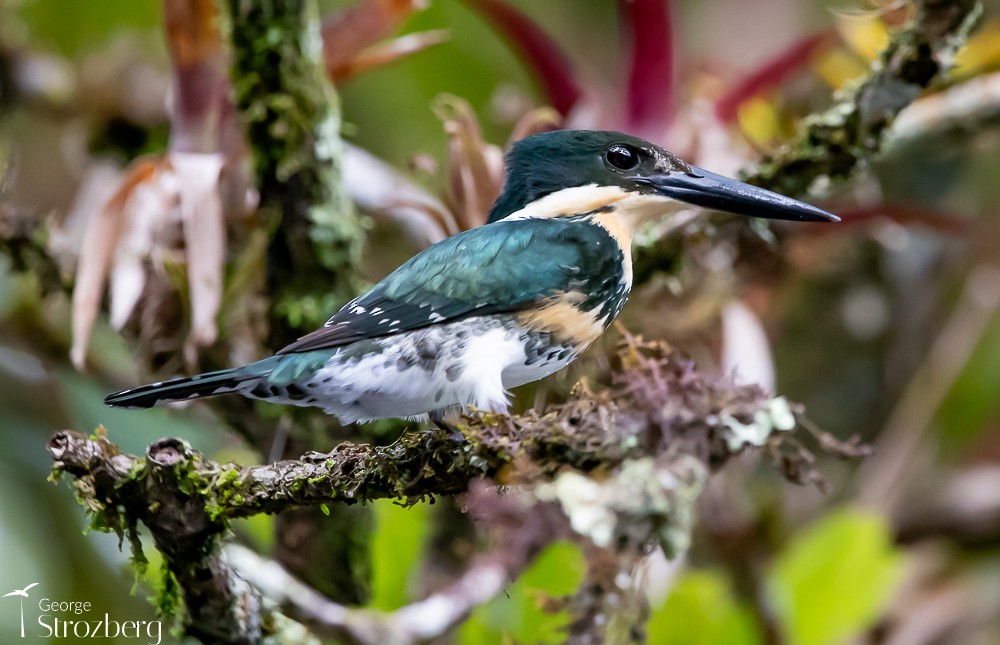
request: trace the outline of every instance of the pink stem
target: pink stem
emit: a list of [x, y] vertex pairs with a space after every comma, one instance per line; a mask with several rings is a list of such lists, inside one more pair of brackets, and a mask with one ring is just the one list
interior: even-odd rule
[[716, 116], [722, 121], [728, 123], [735, 121], [740, 105], [747, 100], [768, 89], [779, 86], [795, 73], [806, 67], [817, 52], [831, 43], [836, 37], [835, 32], [827, 30], [806, 37], [793, 43], [732, 87], [715, 105]]
[[567, 115], [581, 98], [581, 91], [575, 79], [571, 63], [566, 55], [553, 39], [530, 18], [514, 7], [502, 0], [466, 0], [467, 4], [487, 18], [511, 43], [524, 63], [534, 75], [545, 93], [550, 104], [562, 115]]
[[674, 73], [674, 39], [671, 8], [669, 0], [617, 0], [624, 34], [631, 48], [629, 73], [626, 97], [626, 127], [638, 134], [658, 138], [666, 128], [673, 111]]

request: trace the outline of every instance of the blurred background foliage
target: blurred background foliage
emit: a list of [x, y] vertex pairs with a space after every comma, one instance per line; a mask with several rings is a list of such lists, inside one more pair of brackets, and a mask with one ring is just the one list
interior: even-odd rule
[[[748, 346], [773, 365], [776, 391], [804, 405], [811, 422], [843, 439], [858, 434], [877, 448], [868, 463], [823, 462], [831, 493], [789, 487], [749, 459], [728, 466], [705, 492], [692, 552], [675, 563], [649, 563], [652, 643], [996, 643], [1000, 636], [1000, 320], [995, 314], [1000, 286], [1000, 91], [986, 83], [1000, 68], [1000, 19], [991, 0], [978, 33], [958, 57], [958, 69], [935, 93], [982, 81], [968, 114], [914, 120], [850, 186], [827, 196], [830, 207], [843, 206], [844, 225], [801, 232], [784, 241], [788, 272], [741, 282], [736, 298], [760, 326], [719, 322], [719, 303], [698, 301], [671, 273], [655, 276], [624, 311], [627, 328], [673, 342], [708, 370], [732, 367], [719, 357], [720, 342]], [[137, 586], [113, 535], [82, 535], [83, 512], [66, 491], [49, 484], [45, 440], [56, 429], [106, 426], [125, 451], [138, 452], [160, 436], [182, 436], [211, 458], [248, 463], [260, 459], [203, 408], [156, 410], [139, 417], [101, 405], [105, 392], [140, 380], [148, 368], [103, 318], [94, 329], [86, 373], [69, 364], [71, 300], [63, 293], [42, 294], [40, 275], [14, 274], [0, 257], [0, 584], [4, 591], [38, 581], [46, 597], [88, 601], [117, 617], [150, 619], [157, 567]], [[0, 195], [0, 207], [58, 223], [74, 210], [86, 175], [104, 168], [117, 172], [138, 155], [165, 151], [169, 130], [166, 102], [170, 78], [161, 3], [128, 1], [0, 0]], [[775, 57], [816, 34], [830, 34], [828, 45], [804, 52], [779, 83], [741, 97], [723, 128], [731, 142], [698, 163], [730, 172], [792, 135], [796, 120], [829, 104], [831, 92], [864, 73], [885, 42], [900, 2], [878, 6], [844, 0], [692, 0], [674, 5], [678, 106], [709, 104]], [[447, 29], [445, 42], [338, 84], [346, 139], [382, 158], [436, 195], [442, 193], [449, 149], [434, 104], [444, 92], [469, 101], [489, 142], [505, 142], [518, 118], [546, 100], [530, 71], [470, 2], [435, 0], [406, 20], [401, 33]], [[584, 556], [570, 543], [556, 543], [498, 598], [478, 609], [452, 639], [462, 643], [557, 643], [567, 615], [546, 612], [547, 598], [569, 595], [583, 578]], [[394, 610], [434, 586], [440, 505], [399, 506], [379, 501], [371, 541], [371, 607]], [[572, 59], [593, 107], [616, 98], [625, 61], [615, 3], [608, 0], [512, 1], [545, 29]], [[368, 239], [362, 272], [374, 280], [420, 248], [399, 229], [376, 218]], [[237, 537], [265, 553], [274, 548], [272, 519], [262, 516], [236, 525]], [[690, 153], [680, 130], [704, 127], [679, 107], [664, 144]], [[6, 598], [0, 609], [0, 639], [16, 632], [18, 615]], [[470, 554], [478, 545], [460, 536], [448, 548]], [[354, 3], [326, 0], [319, 3], [323, 14]], [[526, 406], [546, 392], [528, 390], [519, 399]], [[586, 365], [555, 381], [564, 385], [589, 369]], [[762, 327], [770, 344], [753, 335]]]

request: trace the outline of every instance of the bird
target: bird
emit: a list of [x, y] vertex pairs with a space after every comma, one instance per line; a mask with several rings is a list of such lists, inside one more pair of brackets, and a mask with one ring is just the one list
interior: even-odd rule
[[600, 336], [620, 314], [632, 287], [632, 237], [638, 225], [694, 207], [763, 218], [809, 222], [836, 222], [840, 218], [820, 208], [704, 170], [645, 140], [614, 131], [560, 130], [528, 136], [513, 145], [505, 158], [505, 181], [485, 224], [444, 239], [418, 253], [363, 294], [343, 306], [321, 328], [298, 339], [270, 357], [245, 366], [142, 386], [109, 395], [104, 402], [115, 407], [148, 408], [162, 403], [234, 393], [279, 404], [319, 407], [345, 424], [391, 418], [439, 421], [454, 410], [507, 411], [512, 388], [547, 377], [570, 364]]

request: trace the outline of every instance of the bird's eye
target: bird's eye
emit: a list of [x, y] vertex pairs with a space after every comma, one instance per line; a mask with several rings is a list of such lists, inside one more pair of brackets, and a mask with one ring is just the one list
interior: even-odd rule
[[605, 158], [608, 164], [612, 167], [620, 170], [627, 171], [635, 169], [639, 165], [640, 159], [638, 152], [629, 146], [622, 144], [616, 144], [609, 147], [605, 154]]

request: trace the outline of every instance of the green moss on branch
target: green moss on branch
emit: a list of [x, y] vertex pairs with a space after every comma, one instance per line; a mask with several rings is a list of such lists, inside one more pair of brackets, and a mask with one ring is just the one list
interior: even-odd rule
[[340, 136], [340, 113], [336, 93], [327, 78], [323, 62], [319, 20], [314, 0], [226, 0], [224, 13], [233, 54], [232, 80], [239, 112], [243, 118], [254, 163], [262, 215], [276, 226], [269, 252], [269, 289], [273, 297], [272, 338], [274, 347], [295, 337], [296, 331], [312, 329], [358, 292], [361, 282], [357, 272], [364, 235], [363, 220], [357, 215], [342, 185], [341, 168], [343, 145]]
[[[330, 315], [360, 291], [365, 284], [358, 271], [366, 222], [356, 213], [343, 187], [339, 105], [336, 94], [327, 77], [323, 61], [319, 18], [315, 0], [221, 0], [224, 28], [232, 49], [232, 81], [236, 105], [246, 129], [260, 201], [259, 218], [268, 229], [266, 288], [269, 301], [267, 347], [280, 347], [322, 324]], [[284, 514], [276, 523], [278, 560], [318, 589], [341, 602], [363, 602], [368, 576], [367, 553], [352, 546], [367, 542], [370, 523], [361, 511], [337, 509], [339, 524], [309, 510]], [[286, 447], [291, 455], [319, 447], [330, 429], [328, 420], [309, 423], [309, 411], [299, 410], [285, 413], [294, 420]], [[254, 437], [264, 455], [272, 443], [270, 437]]]
[[[258, 602], [219, 557], [219, 542], [231, 519], [337, 502], [352, 504], [386, 497], [412, 502], [428, 496], [464, 494], [485, 478], [520, 488], [510, 505], [533, 499], [538, 505], [559, 509], [576, 537], [604, 553], [628, 544], [637, 558], [656, 543], [672, 554], [687, 548], [693, 503], [708, 473], [744, 449], [763, 449], [792, 481], [814, 481], [813, 460], [794, 439], [795, 412], [782, 398], [771, 398], [758, 388], [697, 374], [690, 362], [675, 357], [667, 346], [627, 337], [612, 385], [595, 393], [581, 386], [566, 403], [516, 417], [488, 413], [466, 418], [454, 433], [441, 430], [407, 433], [391, 446], [343, 443], [328, 453], [309, 453], [296, 460], [249, 467], [212, 462], [176, 438], [152, 444], [145, 457], [121, 454], [102, 434], [92, 437], [69, 431], [59, 432], [50, 442], [55, 474], [73, 474], [77, 493], [99, 528], [133, 536], [139, 521], [147, 525], [184, 594], [189, 613], [188, 632], [231, 643], [233, 635], [257, 628], [238, 603]], [[599, 619], [612, 599], [613, 578], [588, 585], [590, 598], [580, 605], [581, 612]], [[503, 523], [509, 504], [498, 502], [478, 509]], [[531, 529], [532, 523], [517, 521], [517, 526]]]
[[882, 52], [868, 75], [851, 83], [836, 95], [834, 105], [825, 111], [804, 119], [795, 138], [775, 154], [767, 156], [746, 178], [749, 182], [790, 195], [802, 195], [813, 191], [820, 192], [834, 183], [847, 179], [857, 167], [880, 151], [887, 130], [897, 115], [934, 82], [942, 78], [952, 66], [955, 53], [966, 41], [981, 16], [983, 8], [980, 0], [917, 0], [914, 4], [914, 16], [906, 25], [892, 33], [889, 44]]

